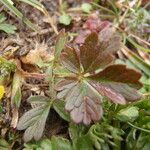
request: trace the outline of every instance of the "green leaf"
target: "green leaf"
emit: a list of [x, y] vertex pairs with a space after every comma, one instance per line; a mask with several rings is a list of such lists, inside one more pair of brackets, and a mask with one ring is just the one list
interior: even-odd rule
[[12, 89], [11, 100], [11, 104], [14, 105], [15, 104], [19, 109], [20, 105], [22, 96], [21, 93], [21, 89], [23, 80], [22, 76], [19, 71], [16, 71], [13, 78]]
[[98, 150], [103, 149], [109, 150], [109, 145], [114, 146], [119, 146], [114, 144], [116, 143], [112, 142], [116, 140], [121, 141], [122, 139], [122, 137], [121, 137], [124, 133], [121, 129], [117, 128], [114, 127], [105, 122], [100, 123], [102, 124], [98, 124], [98, 123], [91, 126], [87, 134], [87, 135], [90, 139], [92, 141], [92, 145]]
[[[39, 140], [42, 136], [44, 130], [47, 117], [48, 116], [51, 105], [51, 102], [47, 102], [47, 103], [41, 105], [41, 102], [39, 103], [37, 103], [37, 100], [36, 103], [37, 104], [39, 105], [38, 106], [32, 109], [27, 112], [21, 117], [17, 126], [18, 131], [19, 130], [23, 130], [26, 129], [25, 133], [24, 134], [24, 141], [30, 141], [33, 137], [35, 140]], [[38, 97], [36, 98], [40, 100], [41, 97], [36, 96]], [[44, 99], [47, 101], [47, 98]], [[35, 99], [34, 97], [32, 100]], [[31, 101], [31, 98], [30, 99]]]
[[10, 150], [10, 146], [8, 142], [3, 139], [0, 139], [0, 150]]
[[65, 104], [63, 100], [55, 100], [53, 104], [53, 107], [56, 112], [60, 115], [60, 117], [67, 121], [70, 121], [70, 118], [68, 112], [67, 113], [65, 109], [64, 111], [65, 105]]
[[61, 137], [57, 137], [53, 136], [51, 140], [52, 146], [52, 150], [61, 150], [59, 149], [64, 150], [73, 150], [71, 145], [68, 139], [63, 138]]
[[126, 145], [128, 150], [134, 150], [132, 149], [143, 150], [149, 150], [150, 140], [150, 136], [149, 132], [148, 134], [144, 132], [136, 132], [138, 131], [134, 129], [134, 130], [132, 129], [128, 136], [126, 140]]
[[14, 72], [16, 68], [15, 64], [13, 62], [9, 61], [2, 57], [0, 57], [0, 68], [2, 72], [3, 75], [3, 69], [5, 69], [4, 73], [5, 72], [10, 73], [10, 72]]
[[54, 136], [50, 139], [44, 139], [41, 141], [39, 141], [35, 143], [29, 143], [25, 144], [25, 148], [22, 150], [61, 150], [59, 149], [64, 150], [73, 150], [70, 142], [68, 142], [70, 141], [62, 137], [56, 137]]
[[56, 66], [58, 67], [55, 67], [53, 71], [54, 73], [55, 74], [60, 77], [66, 77], [71, 75], [72, 73], [67, 69], [61, 66]]
[[56, 60], [60, 57], [61, 52], [63, 49], [66, 43], [67, 39], [67, 35], [63, 29], [62, 32], [61, 30], [57, 38], [55, 47], [55, 51], [54, 55]]
[[139, 111], [138, 107], [132, 106], [133, 107], [128, 107], [124, 109], [122, 109], [118, 112], [116, 117], [121, 121], [128, 122], [128, 121], [132, 122], [136, 119], [137, 119], [139, 115]]
[[4, 14], [2, 13], [0, 13], [0, 24], [6, 20], [6, 18]]
[[37, 28], [34, 26], [36, 25], [34, 25], [29, 21], [31, 20], [29, 20], [25, 17], [23, 15], [14, 5], [13, 7], [13, 2], [10, 0], [4, 0], [0, 2], [3, 4], [13, 13], [20, 19], [29, 27], [33, 30], [36, 31], [37, 31]]
[[45, 140], [41, 141], [40, 145], [43, 150], [54, 150], [52, 148], [52, 144], [51, 140], [47, 139], [43, 139]]
[[43, 96], [37, 95], [39, 96], [33, 96], [29, 97], [27, 101], [33, 105], [41, 105], [46, 104], [50, 101], [49, 97]]
[[130, 38], [128, 36], [127, 40], [139, 50], [143, 50], [142, 51], [147, 53], [150, 52], [150, 49], [145, 48], [141, 46], [135, 42]]
[[84, 149], [89, 150], [94, 150], [92, 142], [89, 136], [84, 135], [80, 137], [79, 137], [74, 145], [74, 149], [77, 150], [86, 150]]
[[20, 1], [28, 4], [34, 7], [44, 13], [45, 12], [45, 8], [44, 7], [39, 1], [35, 0], [18, 0], [16, 1]]
[[126, 47], [125, 46], [122, 50], [123, 52], [135, 66], [141, 70], [147, 75], [150, 77], [150, 65], [145, 62], [138, 56], [133, 52]]
[[81, 7], [83, 11], [84, 12], [89, 14], [90, 13], [92, 9], [92, 5], [88, 3], [83, 3], [81, 6]]
[[0, 68], [1, 72], [0, 79], [0, 84], [4, 84], [10, 77], [11, 72], [14, 72], [16, 68], [15, 64], [14, 63], [10, 61], [5, 59], [6, 58], [0, 57]]
[[9, 34], [14, 34], [16, 29], [17, 29], [14, 25], [8, 24], [4, 22], [6, 20], [6, 16], [5, 18], [4, 14], [0, 14], [0, 30], [5, 32]]
[[150, 109], [150, 100], [149, 99], [145, 99], [143, 100], [138, 102], [134, 105], [141, 109], [143, 109], [149, 111]]
[[60, 16], [59, 19], [59, 23], [66, 25], [69, 25], [71, 23], [72, 19], [72, 17], [66, 14], [64, 14]]
[[12, 25], [5, 23], [1, 23], [0, 26], [0, 30], [5, 32], [9, 34], [14, 34], [16, 29], [18, 29], [13, 25]]

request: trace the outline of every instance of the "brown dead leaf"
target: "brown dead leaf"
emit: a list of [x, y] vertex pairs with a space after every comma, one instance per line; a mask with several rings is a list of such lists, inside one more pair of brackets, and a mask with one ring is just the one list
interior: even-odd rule
[[34, 49], [30, 50], [28, 54], [26, 56], [22, 57], [21, 56], [21, 61], [26, 64], [38, 65], [39, 63], [44, 62], [48, 62], [52, 60], [53, 58], [53, 54], [50, 52], [48, 52], [48, 46], [47, 44], [43, 42], [44, 43], [40, 43], [36, 42], [35, 47]]

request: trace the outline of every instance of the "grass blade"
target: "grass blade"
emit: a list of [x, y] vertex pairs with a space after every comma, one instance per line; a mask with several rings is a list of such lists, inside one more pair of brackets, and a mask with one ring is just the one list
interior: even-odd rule
[[13, 7], [13, 2], [12, 4], [10, 0], [4, 0], [0, 2], [3, 4], [12, 12], [21, 20], [29, 27], [33, 30], [36, 31], [37, 31], [37, 29], [34, 24], [32, 24], [30, 20], [29, 20], [25, 17], [23, 15], [14, 5]]
[[137, 55], [133, 52], [129, 50], [126, 46], [123, 46], [122, 50], [121, 48], [122, 51], [134, 65], [141, 70], [150, 77], [150, 65], [145, 62]]

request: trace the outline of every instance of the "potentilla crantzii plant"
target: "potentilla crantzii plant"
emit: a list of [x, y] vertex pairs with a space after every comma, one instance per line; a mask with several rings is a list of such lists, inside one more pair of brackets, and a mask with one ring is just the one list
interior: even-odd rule
[[80, 123], [82, 122], [87, 125], [91, 123], [91, 121], [97, 121], [101, 119], [103, 113], [102, 106], [101, 96], [105, 96], [109, 98], [112, 102], [120, 104], [125, 104], [128, 102], [132, 102], [137, 100], [142, 96], [135, 90], [140, 88], [142, 84], [138, 81], [142, 75], [134, 70], [126, 68], [126, 66], [118, 64], [112, 65], [114, 58], [112, 54], [115, 50], [117, 51], [120, 47], [120, 40], [118, 36], [114, 36], [99, 43], [98, 39], [98, 35], [96, 33], [92, 33], [86, 38], [85, 43], [78, 49], [80, 50], [67, 46], [61, 54], [61, 58], [63, 66], [73, 73], [73, 74], [67, 77], [61, 81], [56, 85], [56, 88], [59, 92], [57, 96], [59, 99], [64, 98], [66, 102], [65, 109], [70, 112], [72, 120], [76, 123]]
[[[24, 136], [25, 141], [29, 141], [33, 138], [36, 140], [40, 139], [44, 130], [46, 119], [48, 115], [50, 108], [52, 107], [55, 109], [57, 101], [65, 101], [64, 109], [69, 112], [72, 120], [76, 123], [82, 123], [88, 125], [91, 123], [99, 121], [102, 117], [103, 113], [102, 103], [102, 97], [106, 97], [114, 103], [120, 104], [124, 104], [138, 100], [141, 98], [141, 94], [139, 94], [137, 90], [141, 87], [141, 83], [139, 81], [141, 74], [135, 70], [127, 68], [125, 65], [113, 64], [115, 58], [114, 53], [120, 49], [121, 45], [120, 37], [117, 35], [107, 36], [103, 38], [95, 33], [91, 33], [85, 40], [84, 44], [79, 47], [74, 48], [74, 47], [67, 46], [63, 49], [66, 39], [66, 35], [62, 32], [57, 40], [56, 49], [54, 55], [55, 58], [51, 64], [51, 74], [50, 81], [51, 97], [40, 96], [36, 96], [30, 97], [28, 101], [32, 104], [37, 104], [35, 108], [25, 113], [21, 118], [17, 127], [20, 131], [26, 129]], [[62, 74], [62, 70], [64, 71]]]

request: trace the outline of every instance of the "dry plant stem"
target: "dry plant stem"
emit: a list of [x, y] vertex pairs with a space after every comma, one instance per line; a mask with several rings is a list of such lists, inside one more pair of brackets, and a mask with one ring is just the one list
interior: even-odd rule
[[62, 0], [59, 0], [59, 5], [62, 5]]
[[140, 41], [148, 45], [149, 47], [150, 45], [150, 43], [149, 43], [143, 39], [142, 39], [139, 37], [133, 34], [129, 34], [129, 38], [131, 36]]
[[43, 12], [47, 18], [49, 23], [53, 29], [56, 34], [58, 34], [58, 32], [57, 28], [54, 24], [53, 20], [50, 16], [47, 10], [43, 10], [45, 11]]
[[116, 17], [114, 15], [110, 15], [100, 14], [102, 15], [98, 15], [102, 18], [107, 19], [107, 18], [114, 19]]
[[131, 10], [132, 11], [136, 11], [134, 9], [126, 5], [120, 3], [116, 3], [120, 9], [121, 8], [123, 7]]
[[18, 109], [15, 105], [13, 109], [12, 107], [12, 118], [11, 125], [10, 126], [14, 128], [16, 128], [18, 121], [19, 116], [18, 112]]
[[129, 9], [128, 7], [124, 13], [120, 19], [119, 17], [119, 20], [117, 24], [113, 26], [115, 26], [117, 29], [121, 23], [122, 23], [126, 16], [129, 10]]
[[102, 6], [92, 2], [92, 6], [93, 5], [99, 8], [112, 14], [115, 15], [115, 13], [113, 11]]
[[53, 31], [52, 27], [51, 29], [47, 28], [49, 29], [43, 29], [38, 32], [32, 32], [29, 36], [29, 37], [33, 37], [37, 35], [44, 35], [49, 33]]
[[150, 93], [144, 93], [143, 95], [147, 97], [148, 96], [150, 96]]
[[143, 59], [147, 64], [150, 64], [150, 55], [148, 53], [144, 53], [144, 52], [138, 49], [137, 48], [138, 53]]
[[66, 11], [68, 12], [82, 12], [82, 8], [78, 7], [74, 8], [71, 8]]

